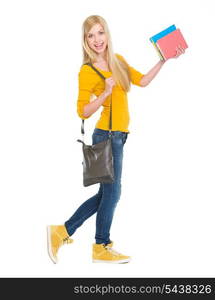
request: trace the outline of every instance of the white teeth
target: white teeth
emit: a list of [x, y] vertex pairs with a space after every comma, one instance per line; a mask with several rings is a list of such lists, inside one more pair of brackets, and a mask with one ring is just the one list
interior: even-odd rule
[[103, 42], [102, 44], [96, 45], [95, 46], [95, 47], [99, 47], [103, 45]]

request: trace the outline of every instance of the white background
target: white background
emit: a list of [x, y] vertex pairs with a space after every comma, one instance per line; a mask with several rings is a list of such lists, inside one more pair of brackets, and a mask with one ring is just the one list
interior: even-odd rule
[[[0, 1], [0, 12], [1, 43], [0, 52], [0, 144], [0, 180], [1, 184], [0, 235], [0, 277], [210, 277], [215, 276], [214, 202], [215, 198], [215, 152], [214, 31], [212, 1], [146, 1], [142, 0], [122, 1], [111, 1], [22, 0], [18, 1]], [[83, 22], [91, 13], [105, 17], [110, 29], [114, 51], [124, 56], [131, 66], [146, 74], [160, 59], [148, 38], [172, 24], [180, 28], [189, 46], [184, 55], [165, 64], [155, 79], [145, 88], [134, 86], [128, 95], [131, 119], [129, 128], [131, 132], [125, 145], [121, 198], [116, 209], [110, 235], [116, 250], [132, 257], [131, 263], [122, 265], [92, 264], [91, 259], [95, 233], [95, 215], [86, 221], [73, 235], [74, 243], [59, 250], [59, 264], [54, 265], [48, 257], [46, 242], [46, 225], [51, 224], [63, 224], [83, 202], [96, 193], [98, 186], [82, 187], [82, 158], [81, 145], [76, 140], [81, 137], [80, 131], [81, 121], [76, 112], [76, 104], [78, 92], [78, 73], [82, 63], [81, 28]], [[85, 122], [87, 143], [91, 143], [92, 130], [100, 115], [100, 110]]]

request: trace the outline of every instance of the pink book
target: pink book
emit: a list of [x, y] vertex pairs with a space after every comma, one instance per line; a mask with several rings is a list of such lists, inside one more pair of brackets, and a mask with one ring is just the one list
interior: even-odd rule
[[181, 46], [185, 49], [189, 47], [188, 46], [180, 30], [181, 29], [177, 29], [158, 40], [157, 41], [156, 43], [164, 58], [166, 60], [169, 58], [171, 58], [176, 55], [176, 47], [180, 45]]

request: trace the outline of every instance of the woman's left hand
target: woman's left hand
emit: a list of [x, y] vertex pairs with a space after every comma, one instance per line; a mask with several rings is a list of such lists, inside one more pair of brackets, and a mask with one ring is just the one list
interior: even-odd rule
[[176, 55], [171, 58], [178, 58], [180, 55], [185, 53], [185, 49], [181, 46], [179, 45], [180, 46], [176, 47]]

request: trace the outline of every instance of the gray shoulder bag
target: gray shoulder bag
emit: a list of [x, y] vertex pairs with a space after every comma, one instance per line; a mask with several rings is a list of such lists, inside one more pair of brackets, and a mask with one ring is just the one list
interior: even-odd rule
[[[111, 98], [110, 109], [109, 130], [108, 139], [102, 142], [92, 145], [86, 145], [84, 142], [84, 119], [82, 119], [81, 133], [82, 133], [83, 140], [78, 139], [77, 141], [82, 143], [83, 159], [82, 166], [83, 164], [83, 185], [86, 187], [98, 183], [113, 183], [114, 179], [114, 175], [113, 160], [111, 140], [112, 140], [112, 96]], [[102, 79], [106, 79], [90, 62], [85, 64], [93, 68]]]

